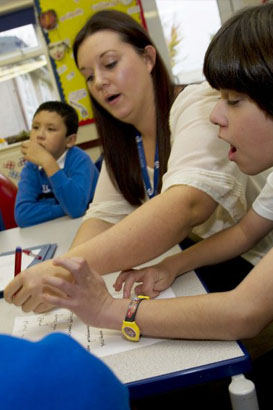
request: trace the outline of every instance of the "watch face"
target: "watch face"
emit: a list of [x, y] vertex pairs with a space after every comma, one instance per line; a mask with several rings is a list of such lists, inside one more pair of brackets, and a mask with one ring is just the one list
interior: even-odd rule
[[137, 336], [135, 330], [132, 328], [127, 326], [123, 328], [123, 330], [126, 334], [127, 335], [132, 338], [135, 338]]

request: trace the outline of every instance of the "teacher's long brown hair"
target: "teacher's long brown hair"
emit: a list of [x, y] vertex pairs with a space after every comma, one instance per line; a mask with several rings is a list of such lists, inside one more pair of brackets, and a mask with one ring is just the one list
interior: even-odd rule
[[[145, 197], [145, 193], [141, 173], [137, 149], [135, 141], [136, 130], [132, 125], [119, 121], [111, 115], [94, 100], [91, 95], [92, 107], [98, 133], [102, 144], [104, 157], [107, 168], [112, 181], [120, 191], [128, 202], [133, 205], [140, 205], [143, 201]], [[73, 45], [73, 51], [75, 60], [77, 65], [77, 58], [78, 50], [85, 38], [101, 30], [111, 30], [119, 34], [122, 40], [134, 47], [138, 54], [142, 54], [147, 45], [154, 45], [147, 32], [132, 18], [126, 14], [115, 10], [104, 10], [94, 14], [77, 35]], [[162, 185], [162, 177], [167, 169], [167, 164], [170, 152], [170, 140], [169, 117], [170, 108], [174, 98], [174, 88], [166, 68], [158, 52], [156, 62], [151, 74], [153, 79], [157, 124], [156, 124], [160, 166], [160, 175], [158, 191], [159, 193]]]

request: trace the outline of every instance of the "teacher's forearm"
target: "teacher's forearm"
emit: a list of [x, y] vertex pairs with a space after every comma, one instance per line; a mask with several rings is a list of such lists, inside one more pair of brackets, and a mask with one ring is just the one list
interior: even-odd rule
[[160, 255], [181, 241], [184, 237], [188, 235], [193, 226], [201, 223], [208, 218], [215, 208], [214, 202], [204, 194], [197, 190], [187, 187], [174, 187], [165, 193], [158, 196], [143, 205], [114, 226], [93, 238], [72, 248], [66, 256], [81, 256], [85, 258], [90, 266], [102, 274], [131, 268], [154, 258]]
[[90, 218], [83, 222], [79, 228], [73, 241], [70, 248], [71, 249], [90, 240], [91, 239], [110, 228], [112, 224], [102, 220], [94, 218]]

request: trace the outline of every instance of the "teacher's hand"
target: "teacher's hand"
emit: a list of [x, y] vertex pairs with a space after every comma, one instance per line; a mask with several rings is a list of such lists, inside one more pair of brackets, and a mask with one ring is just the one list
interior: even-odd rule
[[55, 307], [51, 304], [45, 303], [42, 297], [43, 292], [46, 291], [51, 292], [47, 290], [42, 280], [45, 276], [52, 275], [60, 276], [66, 279], [67, 281], [72, 280], [70, 273], [62, 268], [57, 268], [53, 265], [52, 260], [49, 260], [35, 265], [23, 271], [14, 278], [7, 286], [4, 291], [4, 296], [6, 301], [21, 307], [24, 312], [34, 311], [36, 313], [42, 313]]
[[162, 264], [161, 263], [144, 268], [140, 269], [134, 269], [121, 272], [117, 278], [113, 286], [116, 291], [120, 291], [123, 286], [123, 297], [126, 298], [130, 297], [131, 292], [135, 284], [139, 283], [134, 289], [135, 295], [145, 295], [154, 298], [158, 296], [160, 292], [168, 288], [174, 282], [175, 276], [173, 273], [168, 271], [164, 265], [164, 260]]

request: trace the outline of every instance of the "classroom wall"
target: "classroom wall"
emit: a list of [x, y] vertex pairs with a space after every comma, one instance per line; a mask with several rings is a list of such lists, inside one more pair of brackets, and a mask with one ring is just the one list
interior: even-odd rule
[[[161, 25], [158, 17], [155, 0], [142, 1], [145, 17], [149, 32], [153, 34], [153, 39], [165, 61], [168, 68], [171, 74], [171, 70], [168, 58], [168, 53]], [[94, 123], [79, 127], [77, 143], [83, 146], [94, 162], [100, 156], [101, 151], [99, 146], [93, 146], [98, 137]], [[12, 162], [20, 163], [20, 144], [15, 146], [9, 147], [0, 153], [0, 171], [10, 176], [14, 182], [18, 183], [17, 175], [20, 170], [21, 166], [15, 165], [12, 173], [8, 168], [3, 167], [3, 163], [9, 165], [9, 157]], [[0, 0], [0, 14], [3, 14], [21, 7], [28, 7], [34, 4], [33, 0]], [[5, 86], [0, 84], [2, 92], [7, 94], [5, 99], [1, 100], [8, 104], [9, 104], [13, 107], [13, 111], [19, 112], [18, 102], [15, 102], [16, 98], [12, 89], [11, 84]], [[21, 130], [17, 129], [23, 126], [17, 124], [19, 120], [17, 116], [18, 121], [13, 121], [7, 133], [2, 129], [0, 137], [6, 137], [11, 135], [15, 135]], [[25, 123], [22, 118], [20, 124]], [[51, 78], [52, 82], [55, 82], [55, 79]], [[53, 87], [56, 89], [56, 82]], [[1, 112], [5, 112], [4, 108]]]

